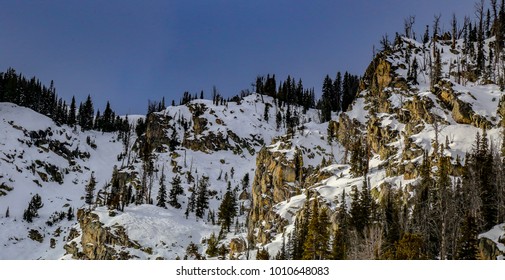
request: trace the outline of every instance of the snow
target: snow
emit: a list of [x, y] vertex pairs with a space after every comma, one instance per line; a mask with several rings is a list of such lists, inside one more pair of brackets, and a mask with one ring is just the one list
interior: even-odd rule
[[[156, 199], [162, 168], [165, 173], [167, 187], [174, 175], [180, 175], [185, 194], [180, 196], [181, 209], [165, 209], [151, 205], [131, 205], [111, 218], [107, 209], [100, 207], [95, 210], [105, 227], [124, 226], [130, 239], [152, 249], [152, 255], [130, 248], [131, 254], [143, 259], [183, 257], [190, 241], [199, 244], [202, 240], [219, 231], [219, 226], [211, 224], [206, 218], [198, 220], [192, 212], [186, 220], [184, 213], [192, 184], [187, 181], [184, 174], [192, 173], [196, 181], [203, 176], [209, 177], [210, 190], [215, 193], [209, 201], [209, 208], [216, 212], [228, 185], [224, 178], [228, 177], [232, 189], [242, 190], [241, 181], [245, 174], [250, 174], [249, 194], [254, 175], [257, 153], [264, 147], [287, 160], [292, 160], [297, 149], [302, 153], [304, 167], [319, 167], [324, 156], [327, 165], [320, 170], [329, 173], [330, 177], [305, 188], [310, 188], [332, 209], [338, 207], [343, 190], [349, 196], [352, 186], [362, 188], [365, 178], [351, 176], [343, 147], [334, 141], [329, 144], [327, 135], [328, 123], [320, 123], [317, 110], [309, 109], [304, 115], [301, 107], [291, 106], [291, 110], [303, 118], [302, 125], [288, 138], [285, 126], [276, 127], [276, 112], [286, 113], [286, 106], [279, 106], [271, 97], [253, 94], [238, 102], [230, 102], [225, 105], [214, 105], [210, 100], [194, 100], [183, 106], [170, 106], [165, 110], [156, 114], [167, 117], [166, 137], [174, 132], [180, 142], [187, 140], [201, 140], [212, 135], [221, 135], [233, 149], [210, 150], [197, 151], [178, 146], [173, 152], [167, 151], [155, 152], [153, 159], [156, 172], [152, 198]], [[76, 221], [63, 220], [50, 227], [45, 223], [54, 212], [83, 207], [84, 187], [93, 172], [97, 180], [97, 191], [110, 181], [113, 168], [122, 164], [117, 158], [124, 148], [115, 133], [85, 132], [64, 125], [59, 127], [52, 120], [29, 109], [9, 103], [0, 103], [0, 167], [0, 182], [14, 188], [0, 199], [0, 259], [70, 259], [63, 249], [70, 228], [80, 229]], [[430, 90], [429, 73], [421, 71], [418, 75], [419, 85], [415, 85], [407, 92], [394, 88], [388, 89], [392, 109], [401, 108], [402, 104], [415, 96], [432, 99], [434, 106], [430, 111], [445, 121], [438, 127], [439, 142], [449, 144], [443, 152], [454, 160], [458, 157], [463, 161], [466, 153], [471, 151], [475, 135], [482, 130], [470, 125], [457, 124], [450, 113]], [[400, 136], [389, 144], [399, 152], [386, 160], [374, 154], [370, 160], [368, 178], [373, 189], [386, 183], [396, 188], [416, 183], [416, 179], [406, 180], [401, 176], [388, 177], [383, 167], [387, 160], [403, 161], [405, 124], [400, 122], [395, 112], [377, 113], [378, 125], [391, 131], [397, 131]], [[458, 99], [471, 105], [474, 112], [496, 125], [501, 121], [496, 109], [503, 95], [498, 86], [475, 83], [457, 84], [453, 77], [447, 77], [451, 80]], [[302, 194], [294, 196], [274, 206], [274, 211], [289, 223], [284, 232], [278, 232], [266, 247], [272, 256], [280, 249], [284, 235], [292, 232], [295, 215], [305, 204], [306, 196], [302, 188]], [[83, 153], [89, 153], [89, 158], [75, 158], [75, 164], [49, 149], [49, 144], [35, 145], [29, 136], [31, 132], [49, 132], [45, 139], [60, 142], [71, 151], [78, 150]], [[369, 92], [363, 91], [345, 114], [365, 127], [369, 120], [369, 105], [365, 97]], [[409, 138], [421, 149], [432, 153], [436, 127], [422, 122], [423, 129]], [[32, 196], [37, 193], [42, 196], [44, 206], [33, 223], [22, 222], [22, 214]], [[47, 173], [43, 166], [39, 166], [36, 162], [48, 162], [64, 175], [62, 184], [52, 181], [44, 182], [38, 172]], [[412, 53], [411, 60], [416, 58], [422, 70], [423, 56], [431, 54], [431, 48], [404, 37], [404, 42], [420, 50]], [[388, 59], [395, 67], [396, 75], [407, 78], [407, 70], [398, 66], [410, 63], [397, 49]], [[193, 115], [190, 108], [205, 106], [199, 118], [206, 118], [207, 124], [201, 133], [195, 132]], [[481, 235], [497, 243], [501, 251], [505, 249], [498, 241], [504, 231], [502, 224]], [[449, 64], [459, 58], [444, 45], [438, 45], [443, 51], [444, 74], [449, 71]], [[142, 164], [134, 150], [129, 167], [119, 172], [142, 171]], [[233, 238], [245, 238], [247, 227], [243, 226], [228, 234], [222, 242], [226, 244]], [[501, 130], [495, 126], [487, 131], [491, 142], [501, 144]], [[44, 241], [39, 243], [28, 238], [29, 229], [37, 229], [44, 237]], [[127, 116], [133, 125], [144, 116]], [[247, 213], [238, 218], [239, 224], [245, 224]], [[96, 144], [96, 149], [86, 143], [87, 137]], [[55, 238], [56, 248], [50, 248], [50, 238]], [[268, 105], [268, 122], [264, 118], [265, 109]], [[247, 200], [239, 202], [248, 207], [252, 203]], [[3, 217], [8, 206], [11, 217]], [[421, 156], [410, 161], [419, 164]], [[334, 114], [331, 119], [338, 120], [339, 115]], [[188, 125], [187, 131], [182, 126], [185, 121]], [[59, 227], [62, 233], [55, 232]], [[79, 236], [74, 241], [81, 241]]]
[[196, 241], [200, 242], [204, 237], [208, 237], [213, 232], [218, 235], [220, 227], [211, 225], [205, 222], [195, 222], [194, 217], [191, 219], [185, 219], [181, 211], [173, 208], [165, 209], [151, 205], [140, 205], [131, 207], [123, 213], [110, 218], [109, 211], [103, 207], [97, 208], [94, 212], [98, 214], [105, 227], [112, 227], [116, 225], [120, 225], [124, 227], [128, 235], [131, 240], [139, 241], [142, 246], [152, 248], [152, 255], [147, 254], [139, 250], [130, 249], [132, 254], [144, 259], [161, 257], [167, 259], [183, 258], [187, 247], [191, 241]]
[[[77, 208], [83, 207], [84, 186], [94, 171], [98, 187], [110, 180], [113, 166], [118, 164], [116, 156], [121, 152], [122, 146], [117, 140], [115, 134], [91, 131], [85, 132], [75, 131], [67, 126], [58, 126], [50, 119], [29, 109], [9, 103], [0, 103], [0, 138], [0, 184], [4, 183], [14, 189], [4, 196], [0, 196], [0, 237], [0, 259], [57, 259], [64, 255], [63, 244], [63, 238], [67, 235], [69, 230], [77, 222], [64, 220], [52, 226], [44, 224], [53, 213], [62, 211], [67, 212], [69, 207], [73, 208], [76, 214]], [[70, 151], [77, 150], [91, 154], [89, 158], [75, 158], [75, 165], [71, 165], [68, 160], [52, 151], [45, 150], [43, 144], [38, 148], [28, 136], [31, 131], [48, 131], [52, 132], [45, 139], [62, 142]], [[39, 217], [34, 219], [34, 223], [27, 223], [21, 219], [33, 194], [38, 194], [42, 197], [43, 207], [38, 211]], [[52, 181], [44, 182], [37, 172], [48, 173], [43, 167], [39, 167], [35, 162], [48, 162], [64, 175], [62, 184]], [[45, 237], [42, 244], [28, 238], [29, 229], [36, 229]], [[86, 143], [87, 136], [98, 145], [95, 150]], [[49, 246], [51, 237], [55, 239], [58, 245], [53, 249]], [[9, 207], [10, 218], [3, 217]], [[61, 234], [54, 233], [60, 227]], [[33, 172], [32, 163], [37, 167]], [[40, 186], [35, 181], [39, 182]]]

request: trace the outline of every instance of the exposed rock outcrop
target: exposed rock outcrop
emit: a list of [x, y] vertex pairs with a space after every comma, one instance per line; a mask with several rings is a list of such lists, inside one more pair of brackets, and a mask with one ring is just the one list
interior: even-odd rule
[[484, 237], [483, 237], [479, 239], [479, 241], [478, 250], [480, 259], [487, 260], [495, 260], [500, 256], [504, 256], [504, 252], [500, 251], [496, 244], [496, 243], [489, 239]]
[[488, 128], [492, 125], [487, 119], [479, 115], [473, 111], [471, 104], [465, 102], [457, 97], [462, 93], [455, 92], [453, 88], [453, 84], [449, 81], [443, 80], [438, 83], [436, 88], [435, 93], [449, 110], [451, 110], [451, 114], [453, 118], [457, 123], [464, 124], [470, 124], [476, 127], [483, 128]]
[[299, 181], [302, 177], [302, 173], [303, 161], [300, 155], [300, 151], [296, 148], [295, 156], [291, 159], [287, 158], [284, 153], [277, 151], [272, 152], [266, 147], [259, 152], [257, 159], [257, 167], [252, 187], [252, 207], [249, 216], [249, 239], [254, 243], [260, 243], [264, 244], [270, 240], [272, 236], [281, 231], [287, 222], [272, 210], [273, 206], [279, 202], [287, 200], [291, 197], [300, 193], [300, 186]]
[[105, 227], [100, 221], [98, 215], [88, 210], [82, 209], [78, 209], [77, 216], [82, 233], [81, 236], [81, 244], [82, 251], [79, 250], [79, 247], [76, 241], [72, 241], [64, 246], [67, 254], [71, 254], [74, 259], [101, 260], [130, 259], [135, 257], [130, 254], [127, 248], [142, 249], [138, 242], [130, 240], [125, 230], [122, 226]]

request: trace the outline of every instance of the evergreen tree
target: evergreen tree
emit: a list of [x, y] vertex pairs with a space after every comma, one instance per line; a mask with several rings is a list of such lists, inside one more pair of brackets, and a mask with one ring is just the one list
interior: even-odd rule
[[79, 118], [79, 123], [82, 129], [85, 130], [89, 130], [93, 128], [93, 122], [94, 112], [93, 103], [89, 94], [84, 104], [80, 107]]
[[467, 213], [464, 220], [460, 230], [461, 234], [458, 240], [458, 245], [457, 258], [464, 260], [476, 260], [478, 252], [477, 225], [474, 217]]
[[5, 217], [8, 218], [10, 217], [10, 210], [8, 206], [5, 214]]
[[38, 210], [42, 208], [43, 204], [40, 196], [41, 195], [35, 194], [30, 201], [28, 205], [28, 207], [24, 212], [23, 216], [23, 220], [27, 221], [28, 223], [32, 222], [34, 217], [38, 217]]
[[345, 72], [342, 84], [342, 110], [343, 112], [347, 111], [354, 100], [359, 86], [359, 78], [350, 74], [347, 72]]
[[332, 244], [332, 258], [338, 260], [343, 260], [347, 258], [347, 249], [349, 245], [348, 226], [348, 216], [347, 205], [345, 195], [345, 189], [342, 194], [340, 205], [337, 211], [338, 227], [334, 233]]
[[305, 260], [317, 260], [317, 253], [318, 245], [317, 243], [320, 229], [318, 228], [319, 224], [319, 210], [317, 198], [313, 202], [310, 214], [310, 218], [309, 222], [306, 237], [303, 246], [303, 257], [301, 257]]
[[33, 222], [33, 219], [34, 215], [32, 211], [31, 212], [30, 204], [29, 207], [24, 211], [23, 216], [23, 220], [24, 220], [29, 223]]
[[420, 181], [416, 188], [416, 194], [414, 198], [414, 203], [415, 203], [412, 216], [413, 229], [415, 233], [419, 234], [423, 239], [423, 246], [424, 244], [423, 253], [426, 255], [428, 255], [429, 248], [428, 248], [430, 236], [430, 218], [431, 204], [430, 191], [435, 181], [431, 178], [430, 173], [431, 168], [430, 163], [426, 150], [423, 155], [423, 161], [420, 168]]
[[261, 250], [259, 249], [257, 250], [256, 259], [257, 260], [269, 260], [270, 258], [270, 256], [269, 252], [265, 248], [261, 248]]
[[282, 123], [282, 115], [280, 111], [278, 111], [276, 115], [276, 129], [279, 130]]
[[218, 245], [219, 241], [214, 232], [213, 232], [207, 240], [207, 247], [206, 254], [210, 257], [214, 257], [219, 253], [219, 249]]
[[68, 221], [72, 221], [75, 216], [74, 211], [72, 207], [69, 207], [68, 211], [67, 212], [67, 217]]
[[[30, 203], [33, 207], [33, 208], [37, 210], [41, 209], [44, 205], [42, 202], [41, 196], [37, 194], [35, 194], [32, 198]], [[36, 214], [35, 216], [37, 216]]]
[[178, 196], [183, 194], [184, 192], [183, 188], [181, 186], [181, 180], [180, 176], [177, 175], [172, 178], [171, 185], [172, 186], [169, 193], [169, 198], [168, 203], [173, 207], [178, 209], [181, 208], [181, 204], [179, 203], [177, 198]]
[[275, 258], [277, 260], [286, 260], [288, 259], [288, 255], [286, 247], [286, 242], [284, 234], [283, 233], [281, 249], [278, 252]]
[[497, 195], [495, 185], [496, 172], [493, 168], [493, 159], [492, 150], [489, 145], [489, 141], [487, 137], [487, 132], [484, 128], [482, 135], [480, 149], [476, 156], [476, 165], [479, 176], [480, 189], [482, 205], [482, 212], [485, 230], [491, 229], [494, 225], [498, 223], [497, 218], [497, 206], [496, 199]]
[[401, 260], [420, 260], [425, 259], [425, 255], [424, 255], [422, 250], [423, 246], [423, 240], [421, 236], [417, 234], [405, 233], [399, 241], [395, 245], [395, 255], [394, 259]]
[[89, 205], [91, 208], [91, 206], [93, 203], [95, 187], [96, 187], [96, 180], [94, 176], [94, 172], [92, 172], [89, 180], [87, 185], [85, 187], [85, 203]]
[[323, 83], [322, 90], [322, 101], [321, 108], [322, 122], [326, 122], [330, 120], [331, 120], [332, 104], [332, 98], [334, 90], [333, 89], [333, 83], [331, 79], [327, 74], [326, 76]]
[[249, 187], [250, 180], [249, 175], [249, 173], [246, 173], [241, 181], [242, 189], [244, 191], [246, 191]]
[[114, 114], [110, 106], [110, 104], [108, 100], [104, 111], [102, 119], [101, 130], [105, 132], [110, 132], [115, 130], [114, 125]]
[[368, 167], [368, 163], [366, 160], [367, 155], [366, 154], [366, 150], [364, 149], [361, 137], [358, 137], [351, 146], [351, 150], [350, 148], [351, 154], [350, 163], [351, 167], [350, 169], [350, 173], [355, 177], [363, 176], [365, 172]]
[[269, 119], [269, 109], [271, 105], [267, 103], [265, 103], [264, 113], [263, 116], [264, 120], [268, 123]]
[[350, 223], [358, 233], [362, 234], [365, 226], [365, 222], [362, 215], [363, 212], [361, 208], [360, 199], [360, 193], [355, 185], [353, 185], [351, 191], [351, 197], [352, 199], [350, 211]]
[[157, 197], [157, 205], [158, 207], [167, 208], [166, 206], [167, 194], [166, 190], [165, 181], [164, 167], [163, 167], [161, 172], [162, 172], [159, 183], [160, 185], [160, 186]]
[[337, 74], [333, 84], [333, 92], [334, 96], [332, 102], [332, 110], [337, 112], [342, 111], [342, 103], [341, 105], [342, 99], [342, 81], [341, 72], [337, 72]]
[[397, 206], [395, 197], [396, 195], [393, 189], [391, 187], [388, 191], [386, 199], [386, 204], [384, 208], [384, 221], [385, 241], [383, 245], [385, 251], [385, 255], [396, 255], [396, 248], [395, 244], [400, 238], [401, 231], [399, 223], [399, 211]]
[[197, 191], [195, 205], [195, 215], [200, 218], [203, 218], [206, 209], [208, 209], [208, 204], [209, 196], [208, 192], [209, 184], [209, 178], [205, 176], [201, 176], [203, 177], [199, 180], [197, 187]]
[[319, 212], [318, 223], [319, 232], [317, 242], [317, 246], [316, 255], [317, 259], [327, 259], [331, 258], [331, 254], [330, 237], [331, 234], [329, 228], [331, 224], [329, 219], [329, 215], [327, 207], [322, 207]]
[[234, 219], [237, 214], [237, 204], [235, 196], [229, 185], [227, 190], [219, 207], [218, 218], [219, 223], [221, 224], [221, 228], [227, 230], [227, 232], [230, 232], [230, 227]]

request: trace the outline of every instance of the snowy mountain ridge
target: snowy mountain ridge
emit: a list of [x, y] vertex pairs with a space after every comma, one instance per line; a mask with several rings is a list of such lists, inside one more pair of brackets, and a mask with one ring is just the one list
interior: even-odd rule
[[[117, 133], [104, 133], [57, 125], [52, 120], [29, 109], [9, 103], [0, 103], [0, 129], [5, 132], [0, 136], [0, 206], [5, 215], [0, 215], [0, 259], [73, 259], [134, 258], [145, 259], [208, 258], [254, 258], [264, 249], [271, 257], [282, 251], [288, 239], [298, 233], [300, 224], [317, 207], [328, 216], [330, 232], [341, 227], [339, 209], [353, 207], [355, 190], [370, 189], [371, 195], [380, 207], [387, 204], [389, 194], [394, 193], [401, 198], [403, 212], [413, 211], [427, 153], [432, 165], [429, 172], [436, 179], [440, 157], [450, 160], [450, 181], [456, 183], [462, 176], [462, 164], [474, 147], [475, 136], [485, 130], [491, 143], [500, 148], [502, 142], [503, 92], [498, 84], [487, 81], [490, 77], [474, 79], [460, 70], [463, 60], [471, 61], [463, 51], [464, 41], [459, 39], [454, 49], [447, 40], [423, 44], [402, 36], [395, 45], [377, 55], [364, 75], [355, 100], [348, 112], [333, 114], [331, 122], [320, 123], [320, 111], [285, 104], [267, 95], [252, 94], [239, 101], [220, 105], [208, 100], [194, 100], [184, 105], [173, 106], [134, 120], [138, 130], [127, 139], [119, 139]], [[171, 197], [177, 203], [157, 206], [163, 184], [169, 194], [175, 177], [180, 179], [181, 192]], [[40, 194], [43, 204], [31, 223], [22, 219], [29, 201], [36, 194]], [[232, 216], [227, 228], [222, 226], [227, 217], [219, 217], [229, 194], [236, 198], [236, 214]], [[502, 248], [503, 225], [497, 225], [492, 231], [481, 235]], [[97, 182], [92, 205], [85, 203], [86, 189], [92, 175]], [[441, 76], [433, 82], [431, 66], [438, 52]], [[351, 258], [374, 258], [357, 249], [348, 253]], [[196, 204], [202, 187], [207, 200], [199, 211]], [[493, 39], [487, 39], [484, 48], [489, 53]], [[286, 126], [286, 119], [296, 120], [294, 128]]]

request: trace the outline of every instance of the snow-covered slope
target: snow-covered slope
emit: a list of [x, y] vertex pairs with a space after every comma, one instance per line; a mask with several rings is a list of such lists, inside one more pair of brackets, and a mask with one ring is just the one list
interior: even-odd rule
[[[0, 184], [3, 192], [0, 196], [0, 207], [2, 212], [0, 222], [0, 259], [58, 259], [64, 254], [63, 241], [69, 230], [76, 222], [75, 218], [70, 222], [66, 217], [50, 226], [45, 223], [62, 212], [67, 213], [71, 206], [75, 211], [84, 205], [84, 189], [93, 171], [97, 181], [97, 186], [101, 186], [109, 181], [113, 166], [118, 164], [117, 155], [121, 152], [122, 146], [117, 140], [117, 134], [75, 131], [67, 126], [58, 126], [50, 119], [29, 109], [9, 103], [0, 103], [0, 174]], [[30, 200], [36, 194], [40, 195], [44, 206], [38, 210], [39, 217], [34, 218], [33, 224], [23, 221], [23, 214]], [[28, 238], [31, 229], [37, 230], [44, 239], [40, 243]], [[51, 239], [54, 239], [54, 248], [51, 248]], [[9, 217], [4, 217], [9, 208]]]
[[[463, 163], [466, 152], [471, 151], [476, 134], [486, 127], [490, 142], [500, 146], [501, 136], [499, 105], [504, 92], [497, 85], [481, 79], [471, 80], [451, 74], [463, 58], [462, 41], [458, 41], [454, 51], [444, 40], [434, 43], [441, 54], [442, 76], [436, 84], [431, 84], [428, 62], [433, 60], [433, 46], [404, 38], [392, 49], [377, 56], [365, 74], [358, 96], [347, 113], [335, 114], [329, 123], [320, 123], [317, 110], [285, 105], [267, 96], [252, 94], [237, 102], [226, 102], [223, 106], [207, 100], [196, 100], [142, 117], [129, 118], [134, 123], [145, 122], [146, 128], [128, 142], [120, 141], [116, 133], [85, 132], [65, 126], [58, 126], [50, 119], [25, 108], [6, 103], [0, 105], [0, 168], [0, 259], [52, 259], [91, 258], [104, 251], [92, 249], [107, 244], [129, 257], [146, 259], [186, 257], [188, 245], [195, 243], [204, 257], [211, 234], [221, 235], [220, 245], [235, 248], [229, 258], [254, 258], [255, 250], [245, 253], [246, 241], [255, 240], [257, 248], [264, 247], [275, 256], [286, 237], [293, 230], [295, 221], [306, 207], [309, 190], [312, 199], [317, 198], [334, 214], [344, 190], [349, 204], [351, 190], [355, 185], [359, 190], [366, 181], [378, 194], [386, 186], [412, 193], [412, 188], [419, 180], [419, 168], [425, 151], [431, 154], [438, 152], [450, 157], [453, 164]], [[97, 192], [111, 197], [117, 185], [121, 190], [118, 196], [124, 205], [102, 200], [92, 213], [97, 224], [91, 225], [67, 219], [65, 214], [71, 206], [74, 210], [90, 208], [84, 204], [84, 188], [93, 173], [97, 180]], [[222, 232], [216, 215], [229, 187], [238, 199], [238, 213], [229, 233]], [[357, 138], [366, 143], [369, 154], [367, 178], [352, 173], [350, 163], [352, 143]], [[183, 194], [178, 196], [179, 207], [156, 207], [162, 176], [169, 192], [172, 178], [180, 176]], [[209, 203], [202, 218], [197, 216], [188, 205], [202, 178], [207, 178]], [[23, 220], [23, 213], [34, 194], [39, 194], [44, 204], [32, 224]], [[112, 231], [122, 229], [127, 235], [108, 236], [114, 240], [101, 240], [92, 230]], [[287, 129], [285, 123], [288, 107], [290, 116], [299, 120], [294, 129]], [[482, 235], [494, 242], [499, 239], [496, 230]], [[117, 245], [123, 241], [133, 246]], [[486, 40], [486, 49], [493, 40]], [[412, 70], [418, 74], [413, 80]], [[83, 255], [86, 250], [94, 255]]]
[[[334, 175], [311, 186], [304, 186], [315, 191], [317, 198], [321, 201], [333, 212], [337, 210], [343, 190], [346, 194], [348, 205], [351, 200], [349, 195], [353, 185], [361, 189], [366, 180], [370, 187], [380, 193], [383, 186], [408, 189], [419, 181], [419, 167], [422, 161], [423, 151], [433, 155], [443, 148], [443, 154], [450, 157], [453, 164], [463, 163], [467, 153], [472, 151], [477, 133], [481, 134], [484, 126], [491, 144], [501, 147], [502, 138], [501, 117], [499, 113], [500, 102], [504, 93], [497, 85], [481, 79], [473, 81], [459, 77], [452, 74], [460, 61], [466, 58], [462, 51], [463, 40], [457, 41], [456, 50], [451, 50], [448, 41], [431, 42], [424, 45], [408, 38], [401, 38], [401, 43], [388, 52], [381, 53], [372, 63], [364, 78], [358, 97], [352, 105], [351, 109], [340, 116], [335, 127], [341, 127], [343, 123], [351, 124], [359, 131], [355, 137], [363, 137], [369, 143], [371, 156], [367, 178], [351, 176], [350, 167], [342, 157], [335, 158], [336, 162], [322, 169]], [[306, 203], [307, 192], [304, 192], [274, 206], [274, 210], [289, 223], [283, 232], [278, 232], [266, 246], [271, 255], [275, 255], [280, 249], [287, 235], [293, 231], [295, 219]], [[433, 43], [441, 53], [442, 73], [441, 81], [434, 86], [430, 84], [430, 75], [429, 58], [432, 54]], [[414, 59], [417, 63], [417, 82], [413, 82], [409, 75]], [[336, 128], [332, 133], [335, 138], [344, 139], [345, 129]], [[481, 236], [493, 235], [492, 241], [497, 243], [496, 230]], [[310, 145], [324, 145], [324, 141], [316, 139]], [[486, 51], [493, 39], [485, 41]]]

